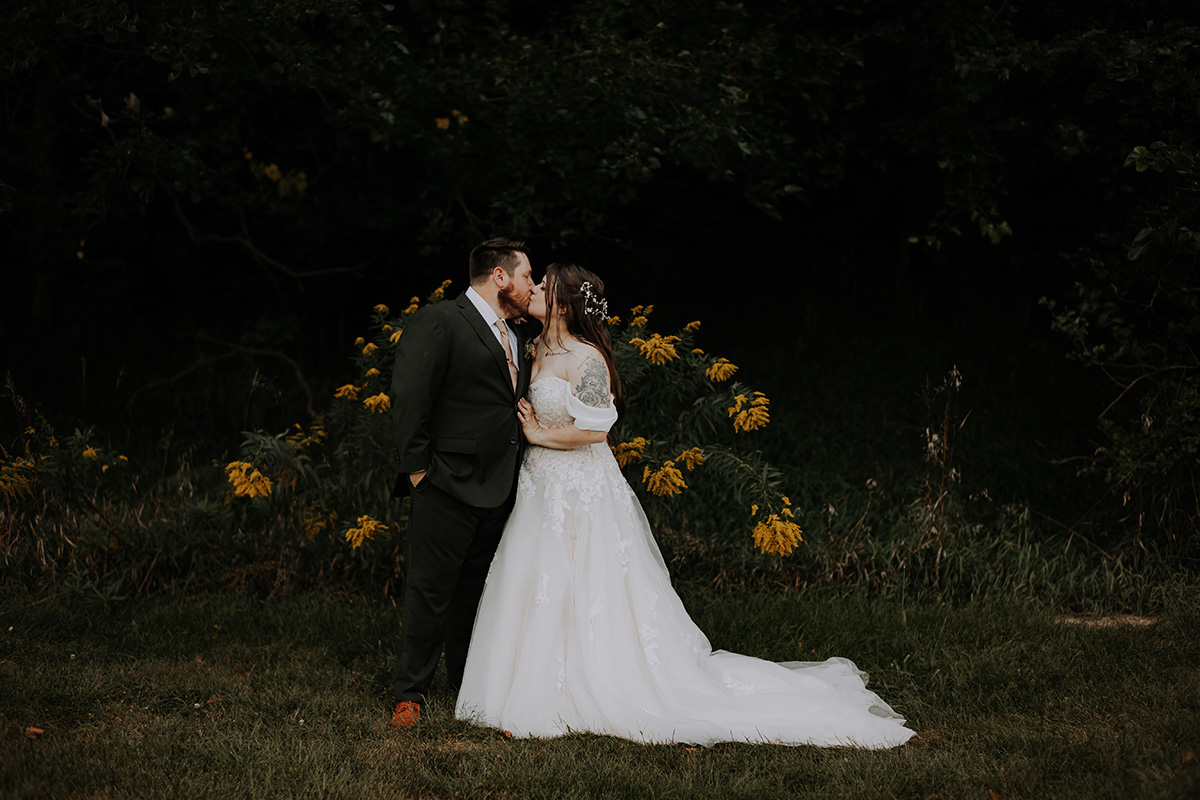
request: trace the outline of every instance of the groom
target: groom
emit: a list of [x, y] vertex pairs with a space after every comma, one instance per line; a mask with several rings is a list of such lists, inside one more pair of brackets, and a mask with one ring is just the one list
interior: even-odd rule
[[427, 306], [412, 317], [399, 341], [391, 391], [396, 452], [400, 474], [393, 496], [412, 495], [410, 521], [405, 550], [406, 583], [402, 615], [401, 644], [394, 671], [394, 728], [417, 722], [444, 644], [450, 687], [456, 692], [461, 682], [476, 611], [490, 564], [513, 504], [523, 439], [515, 405], [529, 384], [530, 364], [522, 357], [531, 326], [514, 324], [527, 310], [534, 286], [528, 252], [522, 241], [494, 237], [473, 248], [469, 260], [470, 287], [457, 300]]

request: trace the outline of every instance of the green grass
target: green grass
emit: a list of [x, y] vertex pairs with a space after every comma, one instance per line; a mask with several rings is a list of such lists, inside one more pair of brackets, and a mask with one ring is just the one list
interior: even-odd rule
[[[236, 594], [140, 599], [105, 608], [73, 606], [61, 597], [0, 596], [0, 797], [56, 797], [641, 797], [1084, 798], [1185, 798], [1200, 792], [1200, 669], [1200, 612], [1193, 596], [1180, 591], [1153, 625], [1086, 626], [1026, 607], [880, 603], [828, 593], [783, 597], [738, 593], [717, 596], [691, 592], [684, 600], [716, 646], [778, 660], [847, 656], [872, 673], [872, 684], [920, 733], [908, 746], [885, 752], [724, 744], [710, 749], [642, 745], [585, 734], [554, 740], [514, 740], [452, 720], [450, 697], [436, 695], [416, 731], [395, 732], [388, 725], [388, 685], [399, 616], [397, 607], [356, 598], [300, 595], [271, 600]], [[23, 735], [29, 725], [46, 731], [36, 739]]]

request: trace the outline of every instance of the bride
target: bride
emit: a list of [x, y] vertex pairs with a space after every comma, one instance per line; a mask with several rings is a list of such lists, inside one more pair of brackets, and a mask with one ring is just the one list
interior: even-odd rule
[[528, 397], [519, 402], [519, 415], [529, 443], [520, 472], [516, 502], [490, 569], [474, 627], [456, 710], [456, 717], [505, 730], [518, 737], [552, 737], [582, 730], [650, 743], [680, 742], [706, 744], [729, 741], [879, 748], [901, 745], [913, 735], [901, 717], [865, 686], [865, 675], [849, 660], [773, 663], [712, 648], [675, 593], [647, 520], [605, 441], [621, 406], [621, 389], [607, 332], [603, 284], [593, 273], [572, 264], [552, 264], [532, 297], [530, 311], [544, 326], [533, 364]]

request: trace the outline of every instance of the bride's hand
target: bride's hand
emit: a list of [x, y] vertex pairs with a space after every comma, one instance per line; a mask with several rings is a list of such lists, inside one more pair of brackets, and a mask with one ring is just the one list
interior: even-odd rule
[[536, 443], [535, 438], [542, 430], [535, 413], [532, 405], [526, 398], [521, 398], [518, 403], [517, 408], [518, 415], [526, 439], [531, 443]]

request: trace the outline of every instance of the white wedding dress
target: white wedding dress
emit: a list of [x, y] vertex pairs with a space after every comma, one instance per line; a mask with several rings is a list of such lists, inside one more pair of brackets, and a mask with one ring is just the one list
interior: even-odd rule
[[[703, 744], [731, 741], [879, 748], [901, 745], [913, 735], [901, 717], [865, 686], [865, 675], [849, 660], [774, 663], [713, 648], [688, 615], [674, 589], [644, 513], [606, 443], [570, 450], [528, 447], [520, 474], [516, 503], [491, 566], [477, 616], [456, 709], [459, 718], [506, 730], [518, 737], [551, 737], [582, 730], [651, 743], [679, 742]], [[528, 395], [544, 428], [572, 425], [568, 403], [578, 406], [565, 380], [552, 376], [534, 381]]]

